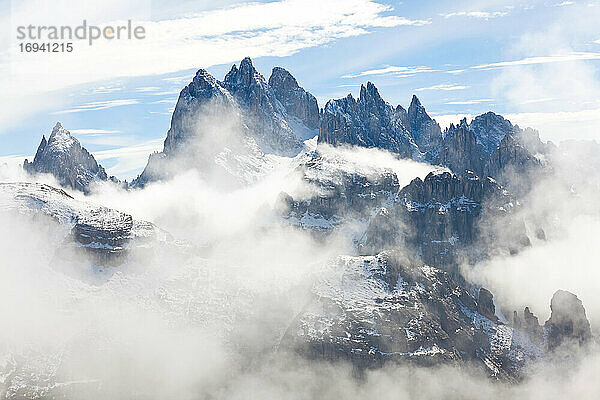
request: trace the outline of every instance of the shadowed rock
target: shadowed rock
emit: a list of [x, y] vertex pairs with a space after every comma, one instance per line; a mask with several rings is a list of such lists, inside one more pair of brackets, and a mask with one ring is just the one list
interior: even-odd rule
[[564, 344], [574, 344], [583, 345], [589, 342], [592, 337], [590, 326], [582, 302], [573, 294], [567, 291], [559, 290], [553, 295], [550, 306], [551, 308], [551, 317], [545, 324], [548, 334], [548, 346], [551, 351]]

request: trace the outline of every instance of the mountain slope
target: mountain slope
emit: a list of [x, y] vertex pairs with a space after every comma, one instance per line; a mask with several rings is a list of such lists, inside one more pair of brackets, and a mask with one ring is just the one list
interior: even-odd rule
[[89, 191], [90, 184], [96, 181], [106, 181], [108, 177], [103, 167], [97, 163], [95, 159], [86, 149], [82, 147], [79, 141], [74, 137], [57, 122], [52, 131], [47, 141], [44, 135], [38, 148], [33, 162], [25, 161], [23, 166], [26, 171], [33, 174], [38, 173], [47, 173], [53, 175], [61, 185], [75, 190], [79, 190], [85, 193]]

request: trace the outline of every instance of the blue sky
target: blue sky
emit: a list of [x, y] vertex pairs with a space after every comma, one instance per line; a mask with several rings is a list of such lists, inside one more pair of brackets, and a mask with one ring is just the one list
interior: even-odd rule
[[[387, 102], [407, 106], [413, 93], [442, 124], [492, 110], [508, 117], [514, 122], [539, 129], [543, 138], [558, 141], [566, 139], [600, 139], [600, 116], [600, 1], [463, 1], [285, 0], [265, 2], [144, 0], [92, 2], [13, 0], [1, 5], [0, 86], [0, 161], [19, 160], [34, 153], [43, 133], [47, 135], [58, 120], [92, 152], [110, 172], [121, 178], [132, 178], [141, 171], [150, 152], [160, 149], [178, 93], [191, 79], [198, 68], [205, 68], [221, 80], [232, 64], [245, 56], [252, 56], [255, 66], [268, 78], [272, 66], [283, 66], [292, 72], [302, 86], [314, 94], [322, 107], [327, 99], [358, 93], [360, 83], [374, 82]], [[15, 26], [28, 24], [77, 25], [85, 18], [90, 23], [101, 25], [131, 19], [146, 28], [147, 38], [142, 41], [102, 41], [91, 46], [75, 40], [72, 54], [21, 54], [18, 49]]]

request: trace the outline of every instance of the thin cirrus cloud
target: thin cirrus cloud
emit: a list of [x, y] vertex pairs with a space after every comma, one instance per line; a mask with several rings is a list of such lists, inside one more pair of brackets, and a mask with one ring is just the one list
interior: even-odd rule
[[[6, 71], [11, 75], [0, 83], [0, 92], [18, 100], [0, 110], [0, 126], [4, 126], [28, 114], [49, 107], [46, 100], [34, 105], [34, 100], [40, 98], [40, 87], [46, 92], [60, 91], [78, 85], [114, 80], [120, 78], [159, 75], [229, 63], [250, 56], [255, 58], [264, 56], [281, 57], [292, 55], [303, 49], [325, 45], [340, 39], [366, 35], [378, 28], [388, 28], [404, 26], [417, 28], [432, 23], [428, 20], [410, 19], [397, 14], [392, 7], [373, 0], [281, 0], [264, 3], [247, 2], [237, 5], [163, 19], [135, 21], [145, 28], [147, 34], [145, 40], [109, 42], [99, 41], [91, 47], [76, 41], [77, 51], [58, 57], [48, 57], [42, 54], [21, 54], [15, 44], [7, 51], [10, 56], [0, 62], [0, 71]], [[62, 8], [49, 5], [37, 12], [43, 20], [39, 25], [49, 25], [61, 18]], [[28, 23], [29, 13], [15, 13], [5, 21], [7, 25]], [[79, 112], [92, 110], [96, 107], [76, 107], [64, 112]], [[104, 6], [99, 3], [97, 13], [102, 13]], [[131, 16], [123, 15], [121, 19], [126, 20]], [[41, 71], [38, 65], [45, 65]], [[90, 14], [88, 20], [95, 19]]]
[[471, 86], [462, 85], [440, 84], [436, 85], [432, 86], [419, 88], [415, 89], [415, 91], [424, 91], [433, 90], [450, 91], [463, 90], [468, 88]]
[[342, 76], [342, 78], [352, 78], [368, 76], [388, 75], [411, 76], [420, 73], [432, 72], [436, 72], [436, 70], [429, 67], [423, 66], [386, 66], [386, 67], [368, 70], [357, 73], [349, 74]]
[[485, 11], [462, 11], [460, 12], [453, 12], [444, 14], [440, 14], [443, 18], [462, 17], [467, 17], [472, 18], [483, 19], [488, 20], [493, 18], [502, 17], [508, 15], [508, 11], [495, 11], [491, 12]]
[[565, 1], [558, 3], [553, 6], [557, 7], [562, 7], [571, 5], [576, 4], [572, 1]]
[[111, 134], [120, 133], [120, 131], [118, 130], [93, 129], [92, 129], [72, 129], [68, 131], [72, 134], [81, 135], [90, 135], [107, 134]]
[[475, 99], [471, 100], [459, 101], [453, 101], [447, 102], [444, 104], [451, 105], [471, 105], [494, 101], [492, 100], [494, 99]]
[[541, 56], [529, 57], [518, 60], [498, 62], [494, 63], [477, 65], [469, 68], [476, 69], [492, 69], [515, 66], [530, 65], [564, 62], [588, 60], [600, 60], [600, 53], [596, 52], [573, 52], [568, 54], [545, 56]]
[[68, 109], [54, 112], [51, 114], [63, 114], [80, 112], [101, 110], [116, 107], [137, 104], [140, 102], [136, 99], [117, 99], [115, 100], [101, 101], [91, 102]]

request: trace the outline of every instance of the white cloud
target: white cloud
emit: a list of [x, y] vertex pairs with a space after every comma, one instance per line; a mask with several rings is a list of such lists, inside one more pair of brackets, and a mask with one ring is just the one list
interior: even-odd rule
[[576, 4], [572, 1], [563, 1], [563, 2], [555, 4], [554, 6], [557, 7], [562, 7], [571, 5]]
[[118, 133], [121, 131], [115, 130], [94, 129], [72, 129], [68, 131], [72, 134], [81, 135], [88, 135], [93, 134], [91, 135], [100, 134], [111, 134]]
[[453, 101], [447, 102], [444, 104], [451, 105], [470, 105], [493, 101], [493, 99], [473, 99], [471, 100], [457, 101]]
[[471, 11], [469, 12], [463, 11], [459, 12], [455, 12], [444, 14], [439, 14], [445, 18], [458, 17], [467, 17], [487, 20], [493, 18], [502, 17], [508, 15], [508, 12], [504, 11], [496, 11], [492, 12], [482, 11]]
[[458, 124], [465, 117], [469, 122], [473, 118], [473, 114], [448, 114], [446, 115], [436, 115], [432, 116], [440, 126], [442, 130], [449, 127], [451, 123]]
[[104, 109], [122, 106], [135, 104], [139, 104], [139, 101], [135, 99], [118, 99], [114, 100], [102, 101], [97, 101], [84, 104], [70, 109], [58, 111], [52, 114], [62, 114], [79, 112], [90, 111], [102, 110]]
[[471, 86], [459, 85], [443, 84], [439, 84], [437, 85], [433, 85], [433, 86], [418, 88], [414, 90], [416, 91], [437, 90], [448, 91], [463, 90], [468, 88]]
[[[54, 106], [59, 96], [48, 94], [48, 98], [35, 104], [30, 97], [42, 98], [42, 92], [53, 92], [77, 85], [100, 81], [109, 81], [119, 77], [144, 76], [171, 73], [237, 61], [245, 57], [288, 56], [306, 48], [323, 45], [339, 39], [368, 34], [372, 29], [402, 26], [421, 26], [431, 22], [423, 20], [413, 20], [391, 14], [393, 8], [370, 0], [282, 0], [268, 3], [248, 3], [164, 20], [149, 20], [151, 7], [148, 1], [133, 2], [126, 7], [112, 0], [107, 3], [87, 2], [86, 16], [89, 21], [117, 25], [122, 21], [140, 15], [134, 22], [144, 26], [147, 34], [145, 40], [99, 40], [89, 47], [85, 41], [73, 41], [73, 52], [55, 54], [21, 53], [15, 40], [5, 42], [10, 45], [6, 50], [0, 49], [0, 73], [7, 78], [0, 81], [0, 93], [13, 100], [0, 111], [0, 122], [3, 126], [33, 111]], [[44, 5], [37, 2], [19, 2], [0, 22], [14, 33], [18, 25], [37, 23], [47, 25], [66, 20], [65, 12], [76, 25], [82, 22], [69, 9], [71, 2]], [[142, 4], [141, 10], [134, 9], [135, 4]]]
[[108, 160], [116, 160], [116, 165], [107, 168], [107, 172], [120, 178], [127, 179], [135, 178], [141, 171], [147, 162], [149, 154], [162, 150], [164, 138], [150, 140], [139, 144], [106, 150], [93, 152], [94, 157], [100, 162]]
[[490, 69], [515, 66], [530, 65], [564, 62], [587, 60], [600, 60], [600, 53], [592, 52], [572, 52], [568, 54], [544, 56], [527, 57], [519, 60], [499, 62], [474, 66], [470, 67], [474, 69]]
[[390, 74], [403, 76], [412, 75], [419, 73], [429, 72], [433, 72], [437, 71], [429, 67], [423, 66], [386, 66], [386, 67], [364, 71], [359, 73], [349, 74], [342, 76], [342, 78], [353, 78], [366, 76], [385, 75], [390, 75]]

